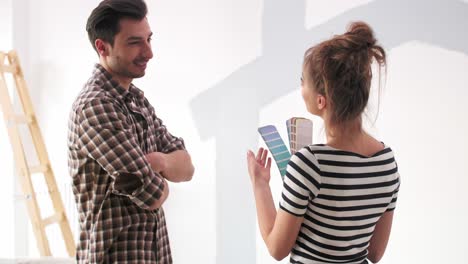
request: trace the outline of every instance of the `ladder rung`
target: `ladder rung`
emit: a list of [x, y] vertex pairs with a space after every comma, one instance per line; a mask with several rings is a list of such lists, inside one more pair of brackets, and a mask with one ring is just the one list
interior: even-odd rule
[[51, 216], [44, 219], [43, 220], [44, 227], [45, 226], [58, 222], [60, 222], [63, 218], [63, 213], [61, 212], [59, 212]]
[[8, 72], [14, 74], [16, 73], [18, 68], [17, 69], [16, 65], [3, 65], [1, 66], [0, 66], [4, 72]]
[[48, 171], [49, 167], [46, 165], [40, 165], [36, 166], [30, 167], [29, 172], [32, 174], [40, 173], [44, 173]]

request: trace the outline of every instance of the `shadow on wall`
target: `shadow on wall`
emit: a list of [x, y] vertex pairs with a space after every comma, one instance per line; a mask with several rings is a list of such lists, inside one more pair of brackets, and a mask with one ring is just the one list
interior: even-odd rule
[[216, 202], [217, 242], [216, 263], [254, 263], [256, 258], [255, 231], [255, 210], [245, 164], [246, 149], [258, 146], [256, 129], [259, 125], [259, 113], [263, 107], [295, 90], [299, 87], [303, 54], [307, 48], [335, 34], [341, 34], [351, 21], [364, 20], [375, 30], [377, 38], [387, 51], [404, 43], [415, 40], [443, 48], [468, 54], [468, 38], [464, 37], [468, 20], [468, 4], [455, 0], [433, 0], [429, 2], [424, 0], [379, 0], [354, 8], [310, 29], [305, 29], [305, 1], [264, 0], [262, 24], [262, 53], [253, 61], [235, 71], [219, 83], [196, 96], [191, 102], [191, 109], [202, 140], [206, 140], [212, 137], [216, 138]]

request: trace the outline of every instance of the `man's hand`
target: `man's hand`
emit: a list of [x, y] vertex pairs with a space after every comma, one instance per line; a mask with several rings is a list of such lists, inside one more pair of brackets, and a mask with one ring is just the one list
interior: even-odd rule
[[192, 164], [191, 158], [187, 151], [183, 150], [176, 150], [176, 151], [169, 153], [154, 152], [146, 155], [145, 156], [154, 171], [157, 172], [166, 179], [172, 182], [177, 182], [190, 181], [194, 173], [194, 168]]
[[151, 168], [156, 172], [162, 175], [167, 168], [167, 163], [166, 154], [159, 152], [153, 152], [146, 155], [145, 156], [145, 157], [150, 164]]

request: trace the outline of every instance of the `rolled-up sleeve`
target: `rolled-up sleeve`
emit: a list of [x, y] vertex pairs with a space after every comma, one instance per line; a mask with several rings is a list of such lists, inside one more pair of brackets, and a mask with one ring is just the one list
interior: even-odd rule
[[98, 98], [89, 102], [85, 105], [80, 113], [80, 129], [82, 129], [82, 135], [80, 139], [83, 150], [93, 159], [111, 176], [112, 182], [110, 186], [114, 194], [127, 196], [133, 202], [138, 206], [144, 209], [148, 209], [156, 200], [160, 198], [164, 189], [164, 184], [162, 179], [152, 170], [143, 153], [132, 131], [132, 127], [128, 122], [125, 112], [117, 103], [110, 99], [104, 98]]

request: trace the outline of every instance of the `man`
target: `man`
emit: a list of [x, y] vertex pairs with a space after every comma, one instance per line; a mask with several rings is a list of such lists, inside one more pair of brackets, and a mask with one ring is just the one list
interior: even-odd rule
[[69, 125], [69, 170], [73, 180], [73, 189], [79, 213], [81, 229], [76, 257], [78, 263], [172, 263], [171, 253], [162, 205], [169, 195], [168, 181], [178, 182], [191, 180], [194, 170], [190, 156], [185, 149], [183, 140], [170, 134], [155, 113], [154, 109], [144, 96], [143, 92], [132, 84], [132, 79], [144, 76], [147, 63], [153, 56], [151, 45], [152, 33], [146, 17], [147, 11], [146, 4], [141, 0], [103, 0], [92, 12], [88, 19], [86, 27], [90, 41], [99, 56], [99, 64], [96, 64], [92, 75], [74, 103], [71, 111]]

